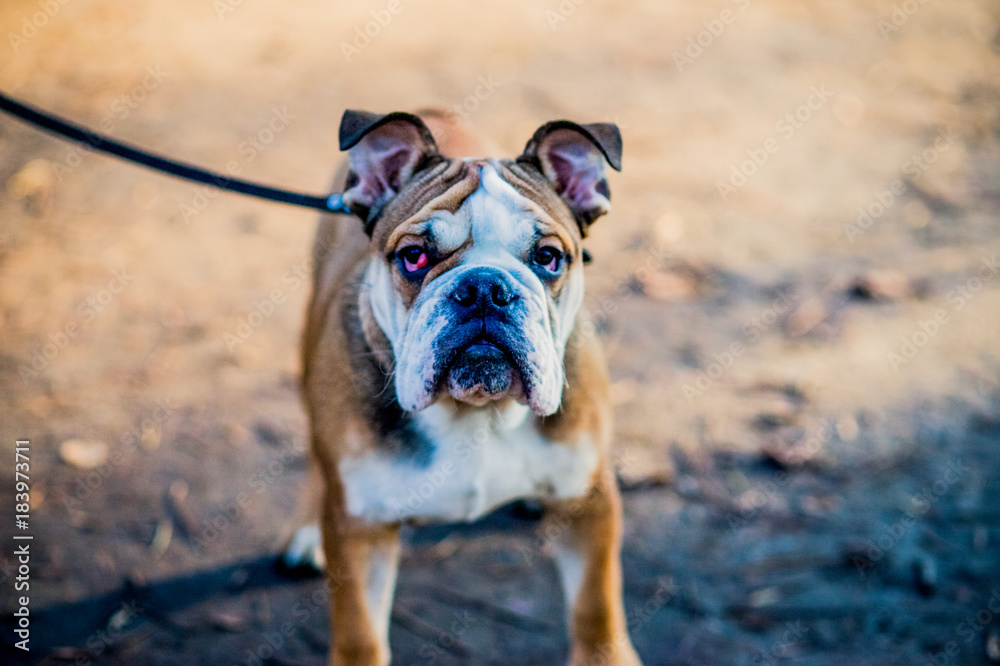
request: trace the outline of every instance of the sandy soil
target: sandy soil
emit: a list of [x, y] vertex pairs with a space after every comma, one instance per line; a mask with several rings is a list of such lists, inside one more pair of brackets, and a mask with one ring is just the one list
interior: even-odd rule
[[[611, 357], [619, 437], [618, 459], [626, 500], [626, 593], [634, 641], [647, 664], [974, 664], [999, 660], [1000, 536], [1000, 277], [994, 263], [1000, 248], [1000, 10], [990, 2], [724, 0], [708, 3], [602, 1], [286, 3], [192, 0], [146, 2], [6, 0], [0, 7], [0, 89], [115, 136], [208, 167], [319, 194], [337, 165], [336, 127], [344, 107], [386, 111], [438, 104], [453, 107], [515, 154], [538, 125], [553, 118], [616, 121], [625, 135], [625, 169], [611, 178], [616, 211], [593, 228], [588, 302]], [[13, 483], [4, 482], [1, 563], [4, 660], [118, 664], [321, 664], [329, 641], [323, 591], [317, 580], [288, 580], [272, 570], [302, 478], [305, 423], [297, 396], [297, 346], [315, 215], [169, 179], [68, 145], [3, 117], [0, 133], [0, 451], [12, 471], [15, 438], [32, 440], [31, 655], [13, 650]], [[567, 650], [555, 573], [533, 535], [531, 507], [512, 507], [474, 526], [409, 532], [391, 635], [397, 664], [558, 664]], [[72, 455], [108, 447], [94, 469], [81, 469]]]

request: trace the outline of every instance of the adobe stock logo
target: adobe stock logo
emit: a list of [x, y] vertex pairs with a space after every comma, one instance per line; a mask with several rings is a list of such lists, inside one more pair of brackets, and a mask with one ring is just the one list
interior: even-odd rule
[[[171, 76], [159, 64], [147, 66], [143, 77], [140, 82], [114, 99], [109, 107], [109, 112], [99, 123], [100, 130], [106, 134], [112, 134], [118, 127], [118, 121], [124, 121], [156, 90]], [[53, 170], [60, 183], [63, 181], [71, 171], [82, 164], [84, 158], [95, 150], [96, 142], [74, 143], [67, 146], [62, 160], [54, 163]]]
[[22, 46], [37, 35], [40, 29], [44, 28], [61, 10], [64, 5], [68, 4], [71, 0], [41, 0], [36, 3], [40, 10], [35, 12], [29, 16], [25, 16], [22, 20], [19, 33], [8, 32], [8, 40], [15, 54], [19, 53]]
[[[763, 141], [761, 147], [747, 150], [748, 159], [732, 165], [728, 181], [717, 181], [716, 188], [721, 200], [725, 202], [769, 161], [770, 157], [781, 149], [782, 145], [780, 140], [772, 136]], [[811, 87], [809, 95], [804, 102], [791, 111], [783, 115], [775, 124], [775, 130], [783, 140], [788, 141], [809, 121], [813, 118], [815, 113], [824, 107], [828, 101], [834, 94], [823, 85]]]
[[891, 13], [888, 18], [880, 18], [876, 24], [884, 41], [888, 41], [891, 34], [899, 31], [901, 27], [907, 23], [910, 18], [918, 12], [921, 7], [928, 0], [906, 0], [898, 5], [894, 4]]
[[705, 369], [698, 373], [693, 385], [685, 383], [682, 387], [683, 393], [689, 404], [709, 390], [716, 382], [729, 372], [739, 358], [767, 332], [777, 326], [781, 315], [789, 311], [793, 305], [787, 294], [779, 291], [777, 298], [773, 300], [770, 306], [757, 316], [753, 317], [741, 330], [742, 340], [733, 341], [728, 347], [720, 352], [712, 354], [712, 361]]
[[[226, 165], [226, 173], [232, 176], [238, 176], [245, 166], [266, 150], [291, 123], [296, 117], [283, 106], [280, 110], [277, 106], [271, 108], [272, 116], [255, 133], [248, 135], [237, 145], [236, 151], [244, 160], [229, 160]], [[185, 224], [189, 224], [203, 212], [221, 191], [212, 185], [198, 185], [193, 190], [194, 194], [188, 204], [181, 203], [178, 211]], [[221, 176], [215, 179], [218, 185], [223, 185], [227, 179]]]
[[[704, 29], [697, 33], [688, 37], [686, 41], [686, 45], [682, 50], [673, 52], [673, 59], [678, 71], [682, 73], [686, 67], [691, 65], [722, 36], [728, 26], [736, 20], [737, 15], [732, 9], [722, 9], [716, 17], [702, 22]], [[740, 12], [744, 11], [749, 7], [751, 0], [731, 0], [737, 5]]]
[[849, 242], [854, 243], [857, 238], [865, 233], [882, 218], [885, 213], [907, 193], [921, 178], [955, 142], [958, 137], [951, 127], [938, 132], [932, 144], [920, 152], [913, 155], [902, 164], [900, 170], [905, 178], [896, 178], [885, 188], [879, 191], [873, 192], [873, 197], [867, 205], [858, 207], [856, 221], [852, 224], [846, 224], [842, 227]]
[[369, 14], [373, 17], [362, 26], [356, 26], [354, 30], [354, 36], [351, 42], [341, 41], [339, 47], [348, 64], [365, 49], [389, 26], [395, 16], [403, 12], [402, 0], [390, 0], [383, 9], [372, 10]]
[[588, 1], [586, 0], [561, 0], [556, 10], [548, 9], [545, 13], [545, 17], [551, 31], [556, 30], [560, 24], [564, 22], [575, 13], [579, 6]]
[[[951, 319], [951, 314], [946, 310], [941, 308], [935, 311], [933, 317], [919, 322], [919, 329], [901, 339], [898, 353], [891, 351], [887, 353], [887, 359], [893, 371], [898, 372], [900, 367], [907, 364], [919, 354]], [[947, 302], [953, 305], [953, 311], [957, 313], [973, 300], [986, 284], [1000, 275], [1000, 264], [995, 253], [992, 258], [983, 257], [975, 274], [956, 286], [947, 293]]]
[[79, 318], [72, 318], [66, 321], [43, 341], [40, 346], [33, 350], [27, 363], [21, 363], [17, 368], [23, 383], [35, 378], [47, 370], [51, 364], [72, 342], [87, 327], [83, 326], [92, 322], [134, 281], [134, 276], [125, 268], [113, 272], [105, 287], [92, 294], [79, 303], [75, 311]]
[[467, 119], [480, 108], [481, 103], [490, 98], [499, 87], [503, 86], [507, 82], [496, 79], [492, 73], [487, 76], [479, 76], [477, 80], [478, 85], [471, 94], [451, 106], [450, 114], [459, 116], [464, 119]]

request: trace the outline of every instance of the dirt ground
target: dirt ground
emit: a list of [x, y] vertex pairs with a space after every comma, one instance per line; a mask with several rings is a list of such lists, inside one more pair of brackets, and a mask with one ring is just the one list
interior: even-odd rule
[[[386, 111], [443, 103], [490, 133], [514, 155], [539, 124], [555, 118], [618, 122], [625, 140], [624, 171], [611, 177], [615, 211], [592, 230], [587, 304], [609, 352], [616, 404], [619, 470], [625, 498], [625, 592], [632, 636], [645, 664], [975, 664], [1000, 662], [1000, 156], [1000, 7], [986, 0], [614, 2], [595, 0], [324, 2], [4, 0], [0, 7], [0, 89], [114, 136], [197, 164], [296, 189], [322, 193], [338, 161], [336, 127], [344, 107]], [[297, 395], [297, 352], [315, 214], [205, 189], [82, 150], [0, 117], [0, 453], [3, 457], [0, 587], [3, 664], [321, 664], [330, 641], [322, 582], [284, 576], [274, 568], [303, 476], [305, 423]], [[391, 634], [395, 664], [559, 664], [568, 647], [556, 574], [535, 532], [533, 507], [516, 504], [477, 524], [407, 530]], [[15, 649], [14, 458], [16, 439], [30, 439], [30, 654]]]

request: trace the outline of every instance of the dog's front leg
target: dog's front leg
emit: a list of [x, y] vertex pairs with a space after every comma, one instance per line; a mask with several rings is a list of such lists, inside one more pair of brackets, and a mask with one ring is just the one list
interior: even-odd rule
[[398, 525], [368, 525], [347, 517], [342, 510], [338, 492], [327, 492], [323, 523], [323, 541], [327, 562], [327, 577], [331, 595], [330, 611], [333, 640], [330, 653], [330, 666], [386, 666], [390, 660], [388, 629], [399, 558]]
[[542, 529], [547, 538], [551, 540], [567, 600], [572, 648], [570, 666], [588, 666], [595, 663], [604, 666], [640, 666], [640, 661], [629, 639], [623, 604], [620, 553], [622, 525], [621, 502], [614, 476], [610, 469], [605, 469], [599, 476], [593, 488], [582, 498], [554, 503], [548, 507]]

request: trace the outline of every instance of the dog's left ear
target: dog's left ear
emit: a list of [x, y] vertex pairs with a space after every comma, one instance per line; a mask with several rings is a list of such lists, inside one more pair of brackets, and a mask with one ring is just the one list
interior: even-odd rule
[[366, 223], [366, 231], [370, 234], [372, 221], [389, 200], [399, 192], [416, 172], [430, 160], [440, 157], [434, 138], [422, 120], [416, 115], [398, 112], [383, 115], [360, 111], [348, 110], [343, 115], [339, 133], [340, 149], [349, 151], [350, 170], [343, 198], [344, 202], [356, 216]]
[[526, 146], [518, 161], [532, 164], [541, 171], [573, 213], [584, 237], [593, 221], [610, 210], [610, 193], [605, 176], [605, 162], [616, 170], [621, 171], [622, 139], [618, 126], [608, 123], [602, 123], [581, 125], [570, 121], [562, 120], [547, 123], [538, 129]]

